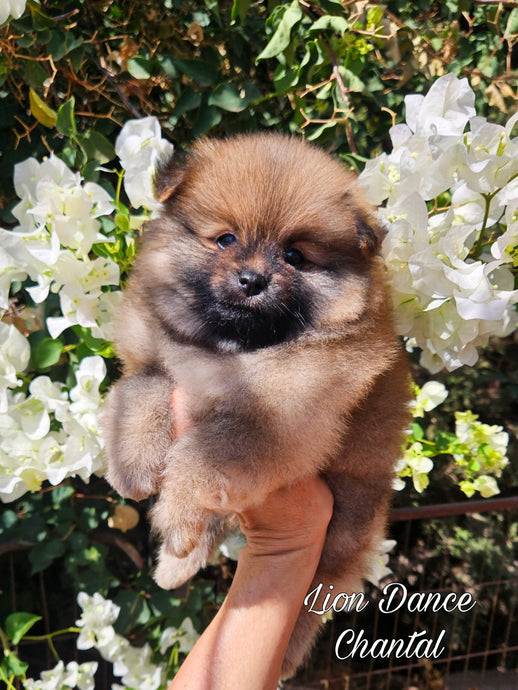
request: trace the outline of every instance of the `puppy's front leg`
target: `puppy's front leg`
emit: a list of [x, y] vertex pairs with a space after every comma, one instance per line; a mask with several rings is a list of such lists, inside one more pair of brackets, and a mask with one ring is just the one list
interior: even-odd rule
[[165, 374], [153, 372], [140, 372], [127, 376], [123, 376], [112, 388], [107, 397], [102, 422], [103, 431], [105, 436], [108, 461], [107, 479], [122, 496], [140, 500], [157, 492], [160, 479], [160, 474], [166, 453], [173, 442], [173, 436], [171, 406], [172, 382]]

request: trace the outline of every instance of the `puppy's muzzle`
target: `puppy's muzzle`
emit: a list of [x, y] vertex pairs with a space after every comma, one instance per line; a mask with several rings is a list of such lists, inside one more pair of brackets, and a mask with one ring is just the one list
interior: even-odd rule
[[243, 269], [238, 276], [238, 281], [241, 289], [247, 297], [252, 297], [260, 294], [268, 287], [268, 281], [265, 276], [250, 269]]

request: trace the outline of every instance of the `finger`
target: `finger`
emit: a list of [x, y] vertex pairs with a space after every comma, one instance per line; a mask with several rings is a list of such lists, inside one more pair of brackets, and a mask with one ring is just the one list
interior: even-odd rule
[[180, 388], [176, 388], [171, 395], [171, 403], [173, 426], [173, 432], [176, 438], [178, 438], [187, 432], [191, 425], [188, 413], [188, 397], [185, 391]]

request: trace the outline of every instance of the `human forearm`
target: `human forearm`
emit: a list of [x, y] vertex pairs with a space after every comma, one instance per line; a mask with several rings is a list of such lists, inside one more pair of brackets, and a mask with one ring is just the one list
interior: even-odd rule
[[[272, 690], [276, 688], [285, 651], [304, 598], [318, 564], [331, 507], [327, 488], [321, 486], [316, 494], [306, 490], [298, 493], [298, 500], [285, 508], [291, 511], [298, 527], [295, 531], [270, 530], [266, 524], [257, 524], [247, 516], [242, 516], [243, 528], [250, 543], [242, 552], [230, 591], [220, 610], [187, 658], [168, 690]], [[289, 504], [290, 495], [282, 491], [277, 493], [279, 500]], [[306, 480], [308, 485], [317, 480]], [[307, 520], [304, 514], [314, 516]]]

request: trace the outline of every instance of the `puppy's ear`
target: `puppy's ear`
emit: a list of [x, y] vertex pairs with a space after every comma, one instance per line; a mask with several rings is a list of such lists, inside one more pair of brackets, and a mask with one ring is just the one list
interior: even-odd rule
[[157, 170], [154, 177], [154, 191], [155, 197], [160, 203], [164, 203], [168, 199], [175, 193], [185, 178], [185, 156], [181, 153], [175, 152], [173, 157], [159, 162]]
[[379, 251], [382, 242], [386, 233], [378, 220], [374, 214], [361, 211], [355, 212], [355, 227], [360, 249], [362, 254], [365, 259], [369, 259]]

